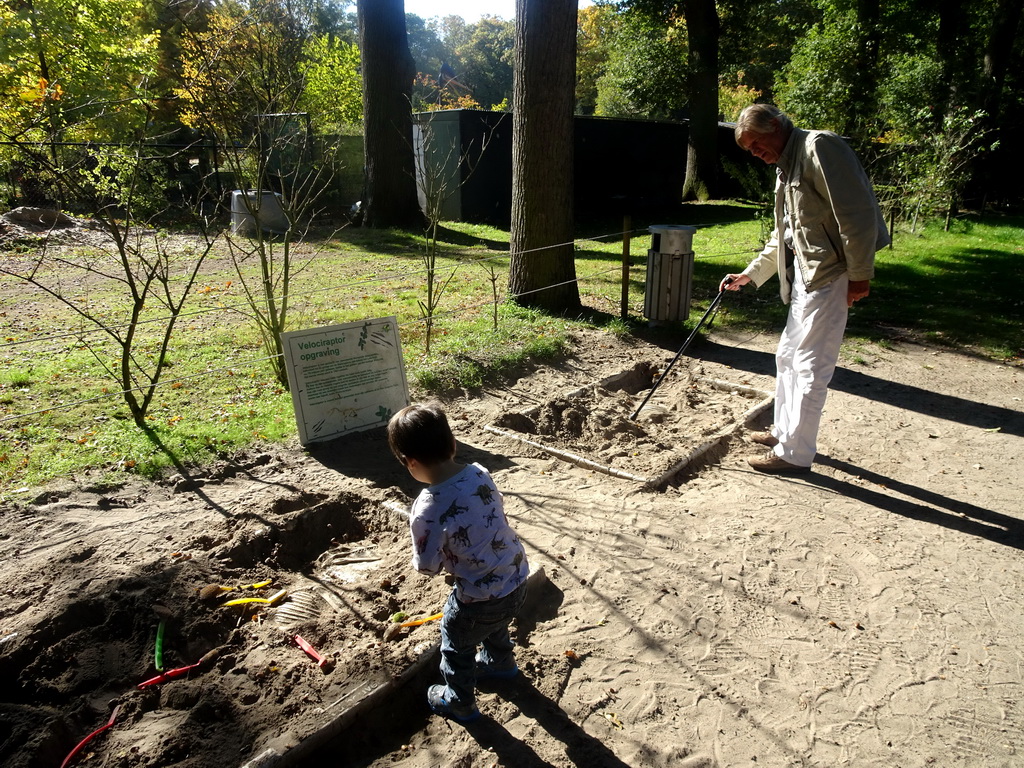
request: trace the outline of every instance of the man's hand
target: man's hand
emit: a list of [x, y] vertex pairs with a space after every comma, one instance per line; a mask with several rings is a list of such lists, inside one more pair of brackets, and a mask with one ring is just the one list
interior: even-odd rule
[[847, 299], [848, 307], [852, 307], [855, 301], [862, 299], [868, 296], [870, 291], [870, 280], [860, 280], [858, 281], [850, 281], [848, 287]]
[[751, 282], [751, 278], [743, 274], [727, 274], [720, 283], [719, 292], [726, 290], [737, 291], [743, 286]]

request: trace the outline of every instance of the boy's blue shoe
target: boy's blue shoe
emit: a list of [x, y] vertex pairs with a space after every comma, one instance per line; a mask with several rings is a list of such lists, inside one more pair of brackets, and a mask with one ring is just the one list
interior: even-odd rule
[[434, 713], [464, 724], [472, 723], [480, 718], [481, 714], [476, 705], [461, 705], [453, 702], [447, 686], [443, 685], [432, 685], [427, 692], [427, 698], [428, 704]]
[[478, 681], [499, 679], [510, 679], [516, 676], [519, 671], [517, 664], [514, 659], [511, 659], [510, 665], [500, 666], [490, 662], [484, 662], [478, 654], [476, 661], [476, 678]]

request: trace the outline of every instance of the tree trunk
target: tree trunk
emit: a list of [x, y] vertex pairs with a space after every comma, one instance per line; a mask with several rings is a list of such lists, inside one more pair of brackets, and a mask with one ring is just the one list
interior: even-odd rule
[[717, 127], [719, 114], [718, 97], [718, 56], [720, 27], [715, 0], [686, 0], [683, 4], [688, 35], [689, 61], [690, 120], [688, 136], [687, 163], [683, 191], [683, 200], [707, 200], [717, 193], [718, 160]]
[[415, 65], [408, 46], [403, 0], [359, 0], [357, 5], [363, 80], [364, 132], [366, 193], [363, 202], [363, 225], [376, 228], [393, 227], [407, 229], [421, 229], [426, 223], [418, 205], [412, 132], [411, 95], [415, 72]]
[[1002, 93], [1009, 64], [1013, 57], [1014, 45], [1024, 7], [1024, 0], [999, 0], [985, 52], [982, 70], [984, 101], [984, 107], [990, 120], [998, 124], [1002, 101]]
[[512, 219], [511, 223], [509, 293], [520, 304], [555, 312], [570, 312], [581, 307], [575, 271], [573, 236], [573, 119], [575, 82], [576, 0], [517, 0], [515, 28], [515, 74], [513, 94]]
[[877, 133], [875, 124], [878, 63], [880, 40], [880, 0], [857, 0], [858, 39], [856, 69], [859, 74], [851, 84], [850, 107], [844, 133], [849, 136], [861, 138]]
[[939, 102], [933, 112], [933, 118], [937, 126], [941, 126], [949, 107], [959, 105], [964, 83], [964, 73], [972, 71], [972, 67], [968, 64], [967, 57], [971, 47], [964, 44], [964, 34], [969, 30], [966, 15], [962, 0], [938, 0], [936, 7], [939, 17], [936, 51], [942, 67], [941, 81], [947, 89], [943, 101]]
[[978, 129], [988, 144], [999, 140], [999, 148], [980, 159], [971, 171], [976, 185], [997, 197], [1014, 196], [1016, 189], [1016, 174], [1006, 172], [1019, 164], [1014, 156], [1020, 151], [1013, 137], [1019, 134], [1013, 132], [1011, 122], [1003, 113], [1004, 90], [1008, 68], [1013, 60], [1015, 45], [1024, 11], [1024, 0], [998, 0], [984, 53], [981, 76], [981, 106], [986, 116], [979, 122]]

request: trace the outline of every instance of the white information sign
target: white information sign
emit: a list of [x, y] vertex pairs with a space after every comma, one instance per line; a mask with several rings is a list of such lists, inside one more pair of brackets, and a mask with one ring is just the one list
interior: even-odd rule
[[301, 443], [305, 445], [338, 437], [347, 433], [385, 425], [393, 414], [410, 403], [396, 318], [388, 317], [320, 328], [282, 333], [286, 366]]

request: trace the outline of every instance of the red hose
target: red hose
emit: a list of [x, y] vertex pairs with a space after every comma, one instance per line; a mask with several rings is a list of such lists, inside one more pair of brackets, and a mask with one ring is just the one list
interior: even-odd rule
[[119, 704], [114, 709], [108, 722], [84, 738], [68, 755], [61, 764], [61, 768], [66, 768], [90, 741], [108, 729], [112, 727], [114, 723], [119, 710]]

